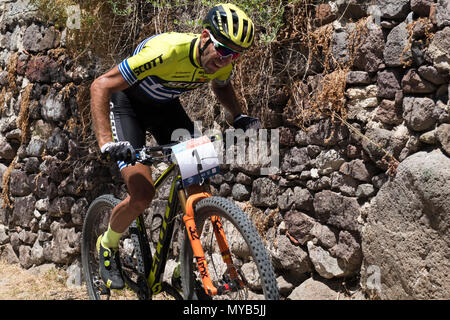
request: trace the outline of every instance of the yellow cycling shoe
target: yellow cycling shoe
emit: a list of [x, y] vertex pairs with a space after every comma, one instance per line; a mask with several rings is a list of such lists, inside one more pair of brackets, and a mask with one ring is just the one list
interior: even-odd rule
[[102, 279], [107, 287], [111, 289], [117, 289], [115, 290], [124, 289], [125, 285], [122, 275], [120, 260], [119, 251], [118, 249], [110, 249], [103, 246], [101, 241], [103, 234], [98, 237], [96, 245], [99, 259], [99, 272]]

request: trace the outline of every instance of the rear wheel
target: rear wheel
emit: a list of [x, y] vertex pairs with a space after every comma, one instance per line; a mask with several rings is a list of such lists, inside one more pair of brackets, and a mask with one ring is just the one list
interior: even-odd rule
[[[229, 283], [234, 289], [213, 297], [207, 296], [202, 286], [201, 276], [197, 269], [189, 239], [186, 234], [181, 249], [180, 257], [181, 269], [181, 279], [184, 299], [238, 299], [243, 300], [264, 299], [275, 300], [279, 299], [279, 293], [275, 276], [268, 254], [254, 226], [246, 214], [232, 202], [226, 199], [218, 197], [209, 197], [199, 201], [195, 208], [195, 219], [197, 231], [201, 240], [210, 276], [216, 288]], [[210, 218], [214, 216], [220, 217], [230, 250], [234, 268], [239, 276], [237, 280], [230, 276], [230, 269], [223, 260], [214, 232], [214, 227]]]

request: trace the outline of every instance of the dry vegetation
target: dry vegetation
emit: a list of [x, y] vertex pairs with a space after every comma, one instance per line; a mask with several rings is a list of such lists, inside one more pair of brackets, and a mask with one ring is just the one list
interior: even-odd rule
[[81, 287], [66, 287], [67, 276], [65, 272], [56, 268], [52, 265], [45, 265], [27, 270], [22, 269], [18, 264], [8, 264], [4, 261], [0, 261], [0, 300], [81, 300], [88, 299], [85, 288]]

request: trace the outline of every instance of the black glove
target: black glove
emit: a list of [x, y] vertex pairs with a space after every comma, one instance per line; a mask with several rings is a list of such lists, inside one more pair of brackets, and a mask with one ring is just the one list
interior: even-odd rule
[[127, 141], [121, 141], [119, 142], [108, 142], [101, 147], [101, 153], [107, 156], [108, 160], [117, 161], [123, 161], [127, 163], [135, 163], [136, 159], [136, 153], [132, 145]]
[[259, 129], [261, 128], [261, 124], [260, 119], [251, 117], [246, 115], [241, 114], [236, 117], [235, 118], [233, 122], [233, 127], [237, 129], [242, 129], [245, 131], [248, 129]]

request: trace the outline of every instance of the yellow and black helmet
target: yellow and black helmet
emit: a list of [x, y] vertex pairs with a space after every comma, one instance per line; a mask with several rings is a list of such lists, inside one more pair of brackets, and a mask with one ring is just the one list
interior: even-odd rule
[[241, 48], [241, 50], [248, 49], [251, 45], [254, 39], [254, 25], [250, 18], [240, 9], [236, 6], [232, 4], [219, 4], [211, 8], [203, 22], [203, 27], [210, 30], [216, 40], [223, 42], [225, 45], [230, 42]]

